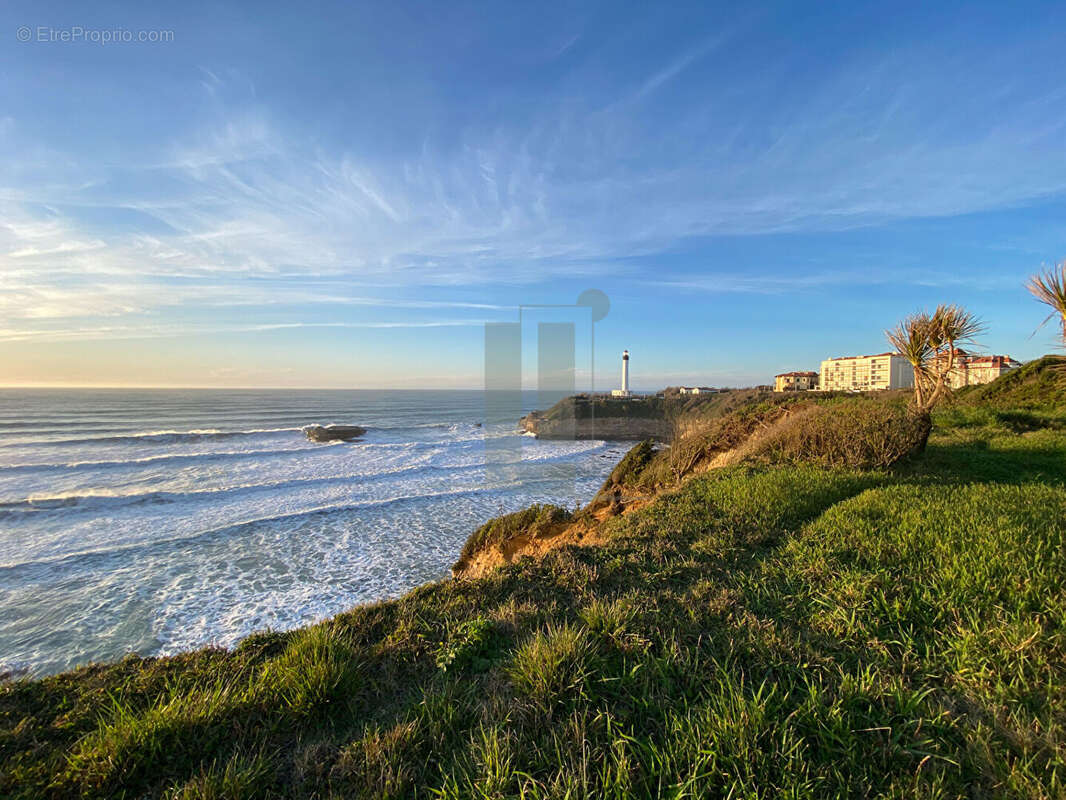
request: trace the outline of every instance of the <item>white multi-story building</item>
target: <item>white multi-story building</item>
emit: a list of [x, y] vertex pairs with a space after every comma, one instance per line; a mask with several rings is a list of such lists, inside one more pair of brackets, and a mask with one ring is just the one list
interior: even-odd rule
[[989, 383], [1003, 374], [1021, 366], [1019, 362], [1006, 355], [976, 356], [961, 349], [955, 349], [955, 362], [949, 378], [951, 388], [959, 388], [969, 385], [975, 385]]
[[900, 355], [893, 353], [883, 353], [874, 355], [834, 358], [823, 361], [821, 365], [819, 388], [824, 391], [840, 390], [847, 391], [865, 391], [910, 388], [914, 386], [914, 374], [911, 365]]

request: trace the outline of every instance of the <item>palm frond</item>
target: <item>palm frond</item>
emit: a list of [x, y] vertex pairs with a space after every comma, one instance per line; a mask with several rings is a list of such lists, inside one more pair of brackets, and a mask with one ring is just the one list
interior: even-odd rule
[[1052, 312], [1042, 325], [1055, 316], [1061, 317], [1061, 335], [1066, 342], [1066, 260], [1058, 265], [1030, 278], [1027, 287], [1031, 294], [1039, 301], [1051, 307]]
[[909, 316], [892, 329], [885, 331], [886, 338], [889, 342], [916, 370], [925, 364], [934, 351], [930, 341], [930, 336], [933, 322], [931, 317], [922, 311]]
[[941, 304], [933, 315], [934, 336], [941, 346], [949, 346], [953, 348], [961, 344], [973, 344], [978, 336], [986, 330], [986, 325], [975, 315], [964, 308], [954, 304], [947, 305]]

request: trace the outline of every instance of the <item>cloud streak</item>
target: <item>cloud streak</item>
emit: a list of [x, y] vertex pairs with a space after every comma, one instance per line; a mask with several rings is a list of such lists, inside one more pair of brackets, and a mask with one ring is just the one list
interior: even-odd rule
[[198, 325], [126, 325], [33, 330], [17, 329], [0, 329], [0, 342], [21, 342], [28, 341], [41, 342], [150, 339], [249, 333], [304, 329], [341, 329], [364, 330], [422, 329], [468, 327], [481, 327], [485, 322], [476, 320], [425, 320], [421, 321], [349, 322], [320, 322], [298, 321], [246, 324]]
[[[793, 77], [787, 57], [757, 77], [733, 74], [728, 61], [746, 42], [735, 32], [708, 36], [649, 70], [619, 105], [602, 102], [618, 88], [605, 79], [612, 65], [587, 61], [566, 81], [540, 91], [522, 118], [465, 117], [444, 134], [427, 129], [419, 150], [374, 150], [363, 143], [325, 144], [290, 115], [248, 96], [234, 102], [224, 72], [204, 65], [194, 76], [215, 109], [136, 164], [86, 164], [77, 153], [33, 149], [35, 156], [0, 173], [0, 325], [31, 337], [51, 335], [32, 321], [81, 319], [86, 335], [126, 335], [127, 330], [90, 322], [186, 309], [303, 304], [309, 325], [320, 307], [497, 310], [496, 305], [432, 299], [438, 291], [468, 287], [521, 286], [583, 276], [647, 282], [633, 259], [648, 259], [694, 238], [847, 230], [897, 219], [943, 217], [1014, 206], [1066, 192], [1066, 162], [1060, 157], [1066, 119], [1060, 88], [1013, 86], [997, 76], [1024, 73], [1025, 47], [1006, 47], [987, 65], [944, 61], [936, 44], [853, 55], [811, 85]], [[812, 276], [720, 273], [656, 281], [665, 288], [774, 294], [854, 280], [854, 271], [840, 270]], [[15, 121], [5, 117], [0, 132], [9, 163], [28, 147]], [[675, 93], [684, 99], [664, 117], [658, 95]], [[580, 35], [570, 34], [558, 54], [578, 48]], [[322, 281], [345, 282], [357, 290], [339, 293]], [[396, 299], [397, 291], [422, 297]]]

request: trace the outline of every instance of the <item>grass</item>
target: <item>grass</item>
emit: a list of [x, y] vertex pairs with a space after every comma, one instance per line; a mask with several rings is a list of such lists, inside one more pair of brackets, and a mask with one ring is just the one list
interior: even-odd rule
[[[745, 464], [699, 474], [635, 512], [607, 519], [605, 546], [555, 550], [541, 561], [522, 560], [479, 580], [430, 584], [397, 600], [359, 608], [305, 630], [252, 636], [233, 651], [205, 650], [163, 659], [129, 659], [0, 688], [0, 797], [513, 797], [546, 798], [1060, 797], [1066, 795], [1066, 442], [1062, 407], [963, 402], [936, 414], [927, 450], [890, 469]], [[513, 535], [555, 512], [539, 509], [485, 531], [485, 541]]]
[[992, 383], [968, 388], [960, 394], [962, 403], [975, 406], [991, 406], [1020, 408], [1047, 407], [1051, 406], [1061, 408], [1066, 405], [1066, 379], [1063, 374], [1066, 369], [1066, 356], [1046, 355], [1002, 376]]

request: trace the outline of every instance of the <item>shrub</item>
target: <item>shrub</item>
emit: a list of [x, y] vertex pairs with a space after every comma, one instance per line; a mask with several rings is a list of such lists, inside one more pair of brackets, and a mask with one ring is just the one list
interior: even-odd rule
[[813, 463], [825, 466], [864, 469], [886, 468], [923, 449], [930, 433], [931, 423], [928, 415], [913, 413], [900, 405], [859, 399], [800, 408], [782, 419], [767, 432], [753, 439], [743, 450], [742, 457], [752, 461], [774, 463]]
[[622, 490], [637, 488], [643, 481], [649, 466], [655, 463], [658, 455], [652, 440], [644, 440], [631, 448], [613, 470], [596, 495], [586, 508], [579, 512], [580, 516], [590, 511], [594, 511], [608, 505], [617, 510]]
[[[699, 424], [689, 426], [685, 435], [678, 437], [666, 455], [666, 472], [672, 480], [676, 482], [707, 464], [717, 456], [741, 446], [755, 433], [788, 413], [786, 409], [795, 402], [793, 397], [784, 397], [753, 405]], [[660, 471], [659, 480], [663, 477]]]
[[644, 470], [655, 455], [654, 443], [650, 440], [644, 440], [629, 450], [623, 458], [615, 467], [601, 488], [601, 492], [606, 492], [617, 486], [628, 486], [635, 485]]

